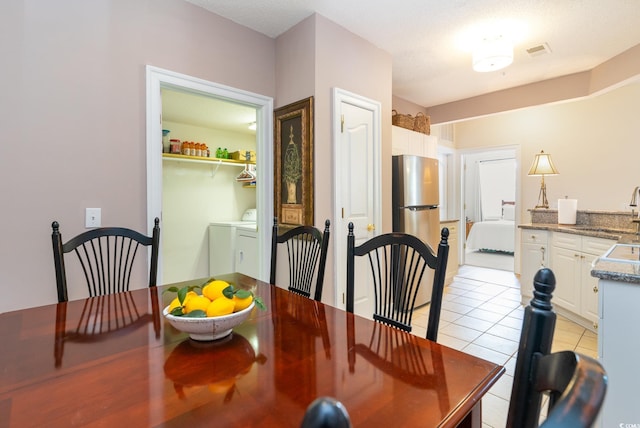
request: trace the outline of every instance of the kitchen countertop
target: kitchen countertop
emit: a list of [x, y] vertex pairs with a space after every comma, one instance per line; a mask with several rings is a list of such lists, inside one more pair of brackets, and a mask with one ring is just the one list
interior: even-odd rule
[[[596, 226], [578, 225], [545, 224], [541, 223], [531, 223], [518, 225], [521, 229], [543, 230], [581, 235], [614, 240], [621, 244], [640, 244], [640, 236], [629, 231]], [[595, 278], [624, 282], [640, 284], [640, 259], [638, 262], [603, 260], [601, 257], [595, 260], [592, 265], [591, 275]]]

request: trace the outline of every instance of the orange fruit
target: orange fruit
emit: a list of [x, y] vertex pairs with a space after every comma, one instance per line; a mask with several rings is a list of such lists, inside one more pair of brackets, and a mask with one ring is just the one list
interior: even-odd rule
[[223, 296], [211, 302], [206, 309], [207, 317], [214, 317], [226, 315], [233, 313], [235, 305], [233, 299], [229, 299]]

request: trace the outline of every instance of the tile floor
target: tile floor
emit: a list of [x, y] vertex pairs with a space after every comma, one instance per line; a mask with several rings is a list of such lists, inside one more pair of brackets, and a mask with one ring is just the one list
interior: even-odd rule
[[[520, 302], [520, 286], [518, 278], [512, 272], [465, 265], [461, 267], [453, 282], [445, 290], [438, 336], [438, 342], [456, 349], [505, 366], [506, 372], [485, 396], [482, 401], [483, 428], [505, 428], [522, 319], [524, 309]], [[597, 339], [596, 334], [558, 315], [554, 336], [552, 351], [573, 350], [597, 358]], [[428, 314], [428, 306], [416, 310], [413, 317], [413, 333], [425, 337]]]

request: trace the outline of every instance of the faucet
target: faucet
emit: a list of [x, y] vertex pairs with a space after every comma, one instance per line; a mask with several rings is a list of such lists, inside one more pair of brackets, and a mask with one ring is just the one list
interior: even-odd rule
[[634, 190], [633, 191], [631, 200], [629, 204], [631, 208], [631, 212], [632, 222], [636, 223], [636, 227], [637, 229], [636, 234], [640, 234], [640, 212], [639, 210], [638, 217], [639, 218], [635, 218], [634, 208], [637, 207], [637, 197], [640, 191], [640, 186], [636, 186]]

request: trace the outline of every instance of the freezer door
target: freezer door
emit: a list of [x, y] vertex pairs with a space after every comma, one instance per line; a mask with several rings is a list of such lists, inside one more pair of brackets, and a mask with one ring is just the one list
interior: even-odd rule
[[[430, 246], [436, 254], [440, 238], [440, 231], [439, 210], [436, 206], [435, 208], [411, 208], [401, 209], [401, 213], [405, 229], [401, 231], [415, 236]], [[434, 270], [428, 269], [425, 276], [422, 281], [416, 301], [416, 307], [422, 306], [430, 302], [434, 277]]]
[[393, 206], [398, 207], [421, 206], [435, 206], [439, 205], [439, 185], [438, 160], [436, 159], [407, 155], [393, 156]]

